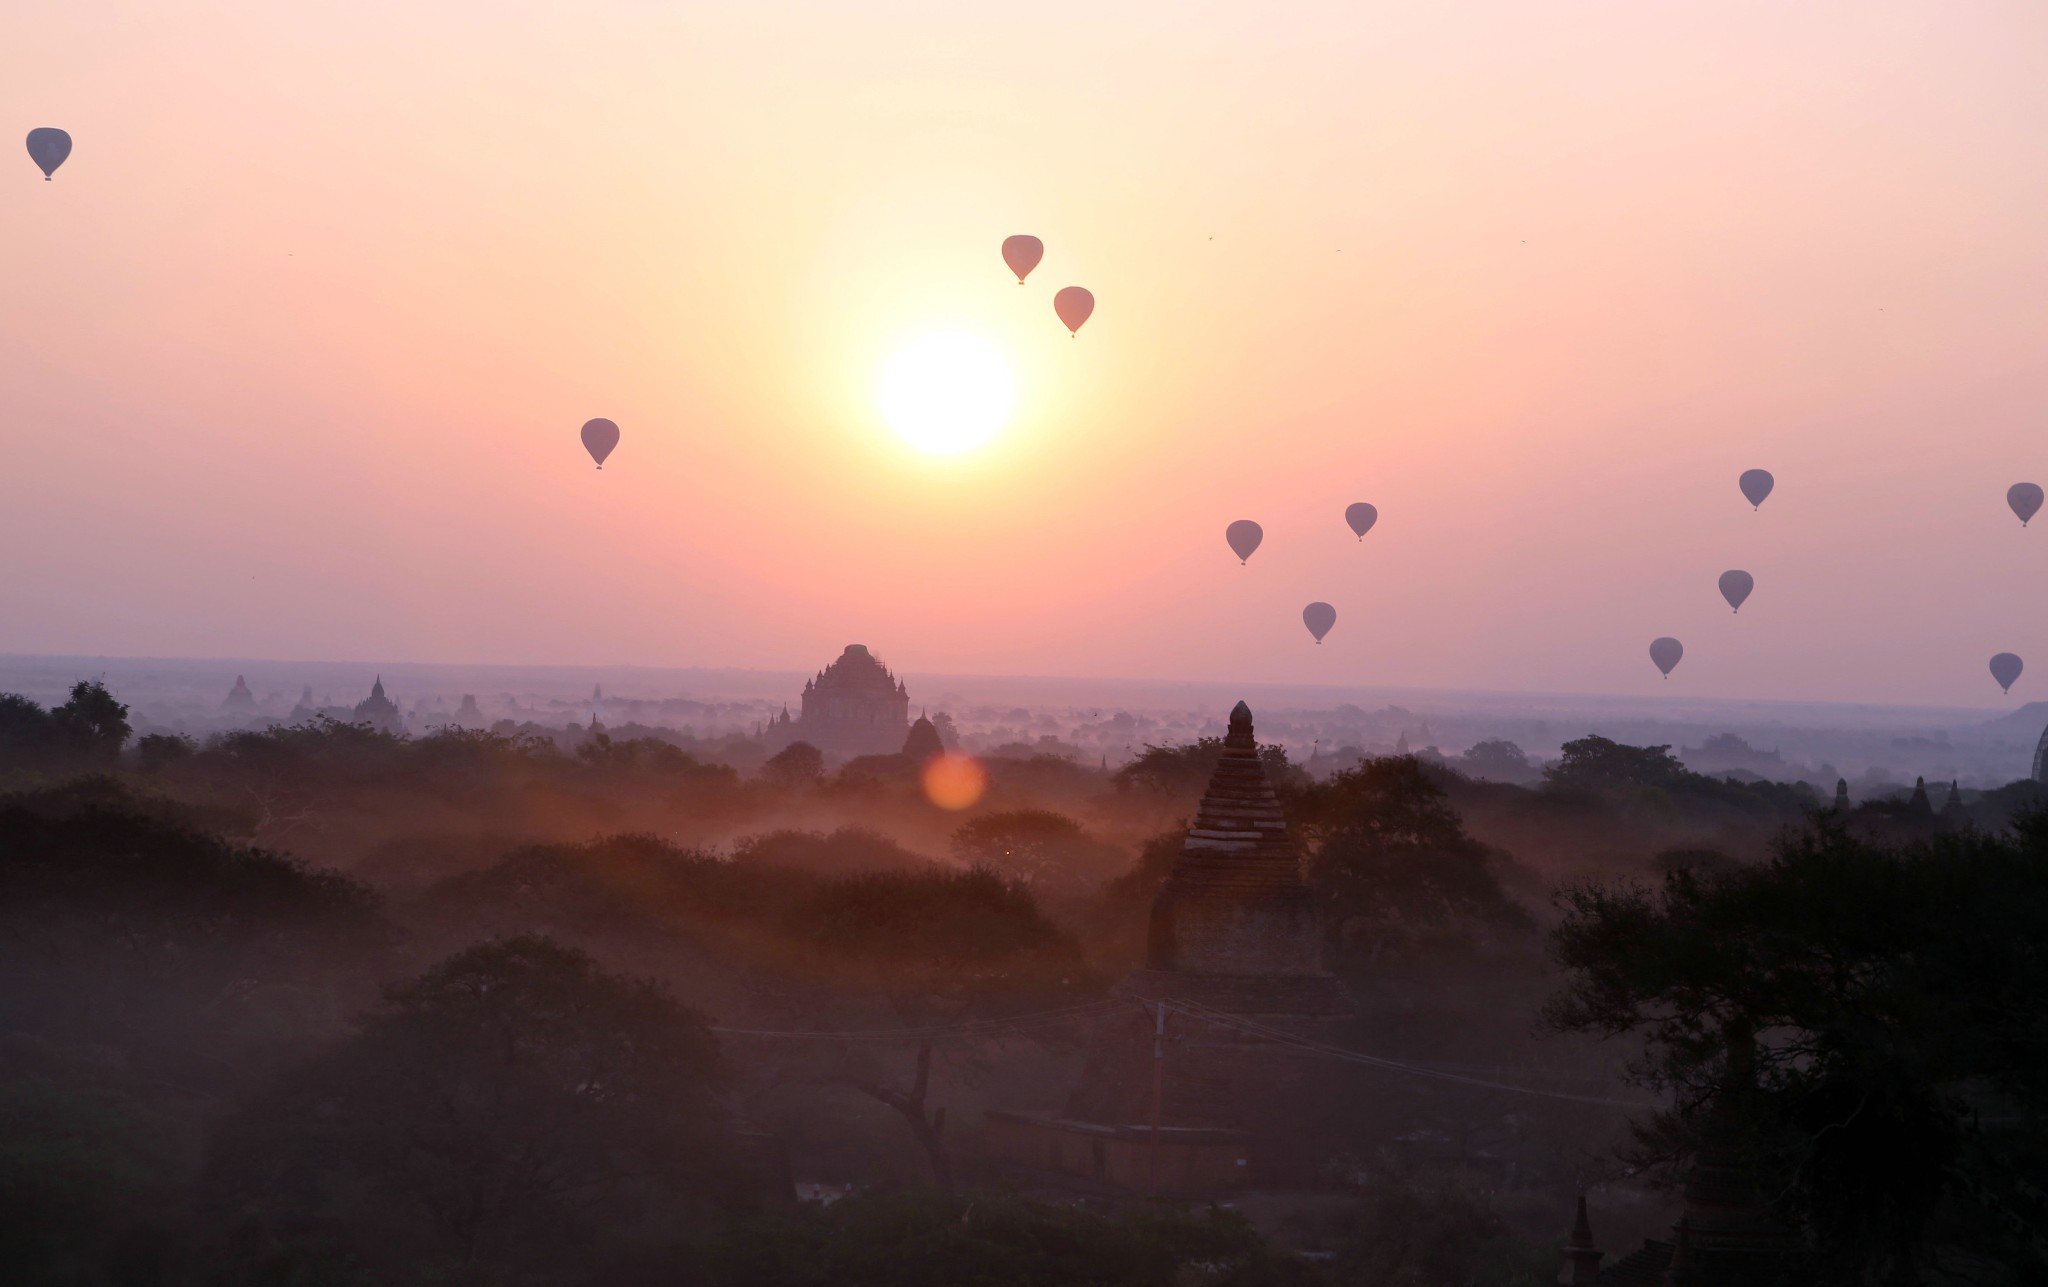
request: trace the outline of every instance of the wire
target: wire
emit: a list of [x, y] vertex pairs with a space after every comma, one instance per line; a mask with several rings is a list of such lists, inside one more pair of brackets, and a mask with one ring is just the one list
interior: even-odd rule
[[1278, 1029], [1191, 1002], [1163, 1002], [1168, 1008], [1201, 1021], [1232, 1028], [1310, 1053], [1405, 1074], [1512, 1093], [1575, 1102], [1640, 1109], [1655, 1108], [1655, 1103], [1547, 1090], [1468, 1076], [1441, 1069], [1394, 1060], [1346, 1049]]
[[708, 1030], [719, 1035], [779, 1039], [895, 1042], [928, 1040], [951, 1036], [981, 1035], [990, 1033], [1061, 1024], [1123, 1008], [1125, 1002], [1105, 1000], [1007, 1018], [979, 1020], [956, 1024], [910, 1028], [851, 1030], [806, 1030], [754, 1029], [713, 1026]]

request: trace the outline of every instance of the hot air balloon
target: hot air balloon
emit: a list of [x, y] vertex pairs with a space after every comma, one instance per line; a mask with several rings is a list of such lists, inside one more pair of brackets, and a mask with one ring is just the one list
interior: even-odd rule
[[1741, 474], [1738, 484], [1742, 494], [1757, 509], [1774, 489], [1774, 478], [1768, 471], [1760, 469], [1751, 469]]
[[1094, 300], [1091, 292], [1084, 288], [1076, 286], [1070, 286], [1057, 291], [1054, 300], [1055, 312], [1070, 331], [1076, 333], [1093, 312]]
[[2024, 527], [2042, 506], [2044, 499], [2043, 488], [2035, 483], [2016, 483], [2007, 490], [2007, 504], [2020, 519]]
[[1261, 525], [1249, 519], [1233, 521], [1226, 529], [1226, 540], [1233, 552], [1240, 557], [1241, 563], [1246, 561], [1262, 542], [1263, 532]]
[[1348, 506], [1345, 512], [1345, 520], [1360, 540], [1375, 524], [1378, 516], [1376, 508], [1369, 503], [1359, 502]]
[[1335, 609], [1329, 604], [1319, 601], [1311, 603], [1304, 608], [1302, 615], [1303, 621], [1319, 645], [1335, 623], [1336, 617]]
[[584, 423], [581, 432], [581, 441], [600, 469], [605, 460], [619, 442], [620, 430], [613, 421], [603, 418], [596, 418]]
[[27, 150], [32, 159], [43, 172], [47, 182], [72, 151], [72, 141], [66, 130], [50, 127], [42, 127], [31, 130], [27, 136]]
[[1754, 580], [1750, 573], [1740, 570], [1728, 570], [1721, 575], [1718, 583], [1721, 594], [1736, 612], [1754, 589]]
[[1016, 235], [1005, 239], [1001, 248], [1002, 256], [1006, 264], [1017, 277], [1019, 285], [1023, 285], [1027, 276], [1041, 261], [1044, 251], [1042, 242], [1036, 236]]
[[1654, 664], [1667, 677], [1683, 657], [1683, 647], [1680, 641], [1671, 637], [1659, 637], [1650, 643], [1649, 654]]
[[1990, 672], [2003, 691], [2009, 692], [2011, 686], [2021, 675], [2024, 664], [2022, 659], [2015, 654], [2002, 652], [1993, 656], [1989, 663]]

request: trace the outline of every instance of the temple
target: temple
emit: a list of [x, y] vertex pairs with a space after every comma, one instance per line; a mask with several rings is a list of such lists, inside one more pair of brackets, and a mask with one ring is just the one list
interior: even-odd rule
[[230, 712], [243, 713], [254, 711], [257, 701], [242, 675], [238, 674], [234, 684], [222, 703], [222, 709]]
[[987, 1118], [990, 1146], [1009, 1163], [1144, 1192], [1192, 1194], [1215, 1191], [1288, 1169], [1305, 1143], [1292, 1109], [1312, 1098], [1299, 1093], [1311, 1074], [1308, 1047], [1328, 1041], [1352, 1015], [1351, 998], [1322, 964], [1322, 935], [1299, 855], [1257, 749], [1250, 710], [1241, 702], [1233, 710], [1220, 759], [1173, 870], [1150, 909], [1146, 962], [1115, 989], [1129, 1010], [1102, 1023], [1093, 1036], [1082, 1075], [1060, 1113], [992, 1111]]
[[862, 644], [849, 644], [839, 658], [804, 685], [799, 716], [792, 722], [786, 713], [764, 731], [779, 742], [804, 741], [823, 750], [856, 755], [889, 754], [902, 750], [910, 728], [908, 689]]
[[384, 732], [396, 735], [405, 733], [405, 724], [402, 712], [386, 695], [379, 675], [375, 681], [370, 696], [353, 708], [351, 723], [367, 725]]
[[921, 765], [932, 758], [943, 754], [945, 750], [941, 737], [932, 721], [921, 713], [918, 719], [911, 725], [901, 750], [901, 754]]

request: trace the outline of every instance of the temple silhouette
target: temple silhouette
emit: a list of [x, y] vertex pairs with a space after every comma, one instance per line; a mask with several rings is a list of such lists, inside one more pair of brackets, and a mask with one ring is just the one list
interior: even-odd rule
[[893, 754], [903, 750], [910, 730], [908, 689], [862, 644], [849, 644], [835, 661], [804, 684], [799, 715], [793, 720], [786, 709], [762, 731], [771, 746], [785, 746], [799, 740], [824, 750], [854, 755]]
[[1232, 711], [1223, 750], [1173, 871], [1155, 898], [1150, 914], [1146, 965], [1123, 978], [1115, 992], [1130, 1008], [1097, 1026], [1082, 1073], [1060, 1113], [993, 1111], [987, 1115], [988, 1137], [998, 1156], [1013, 1164], [1142, 1192], [1195, 1193], [1214, 1191], [1288, 1168], [1313, 1147], [1295, 1114], [1315, 1066], [1307, 1047], [1335, 1037], [1354, 1011], [1347, 990], [1323, 967], [1321, 930], [1296, 846], [1257, 750], [1250, 709], [1241, 701]]

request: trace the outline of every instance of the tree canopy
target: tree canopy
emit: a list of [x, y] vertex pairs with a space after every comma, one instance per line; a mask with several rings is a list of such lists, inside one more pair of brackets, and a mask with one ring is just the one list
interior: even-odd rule
[[2048, 818], [2031, 814], [2004, 837], [1968, 832], [1908, 848], [1879, 848], [1826, 822], [1785, 839], [1765, 865], [1673, 868], [1659, 887], [1582, 885], [1565, 890], [1553, 946], [1572, 979], [1546, 1012], [1559, 1030], [1642, 1037], [1638, 1078], [1673, 1095], [1672, 1109], [1640, 1130], [1640, 1161], [1666, 1161], [1688, 1154], [1720, 1092], [1731, 1054], [1754, 1048], [1755, 1088], [1739, 1095], [1750, 1147], [1784, 1218], [1811, 1238], [1834, 1282], [1912, 1282], [1946, 1247], [2028, 1262], [2048, 1273], [2048, 1248], [2032, 1230], [2048, 1229], [2048, 1137], [2040, 1128], [2048, 1105]]

